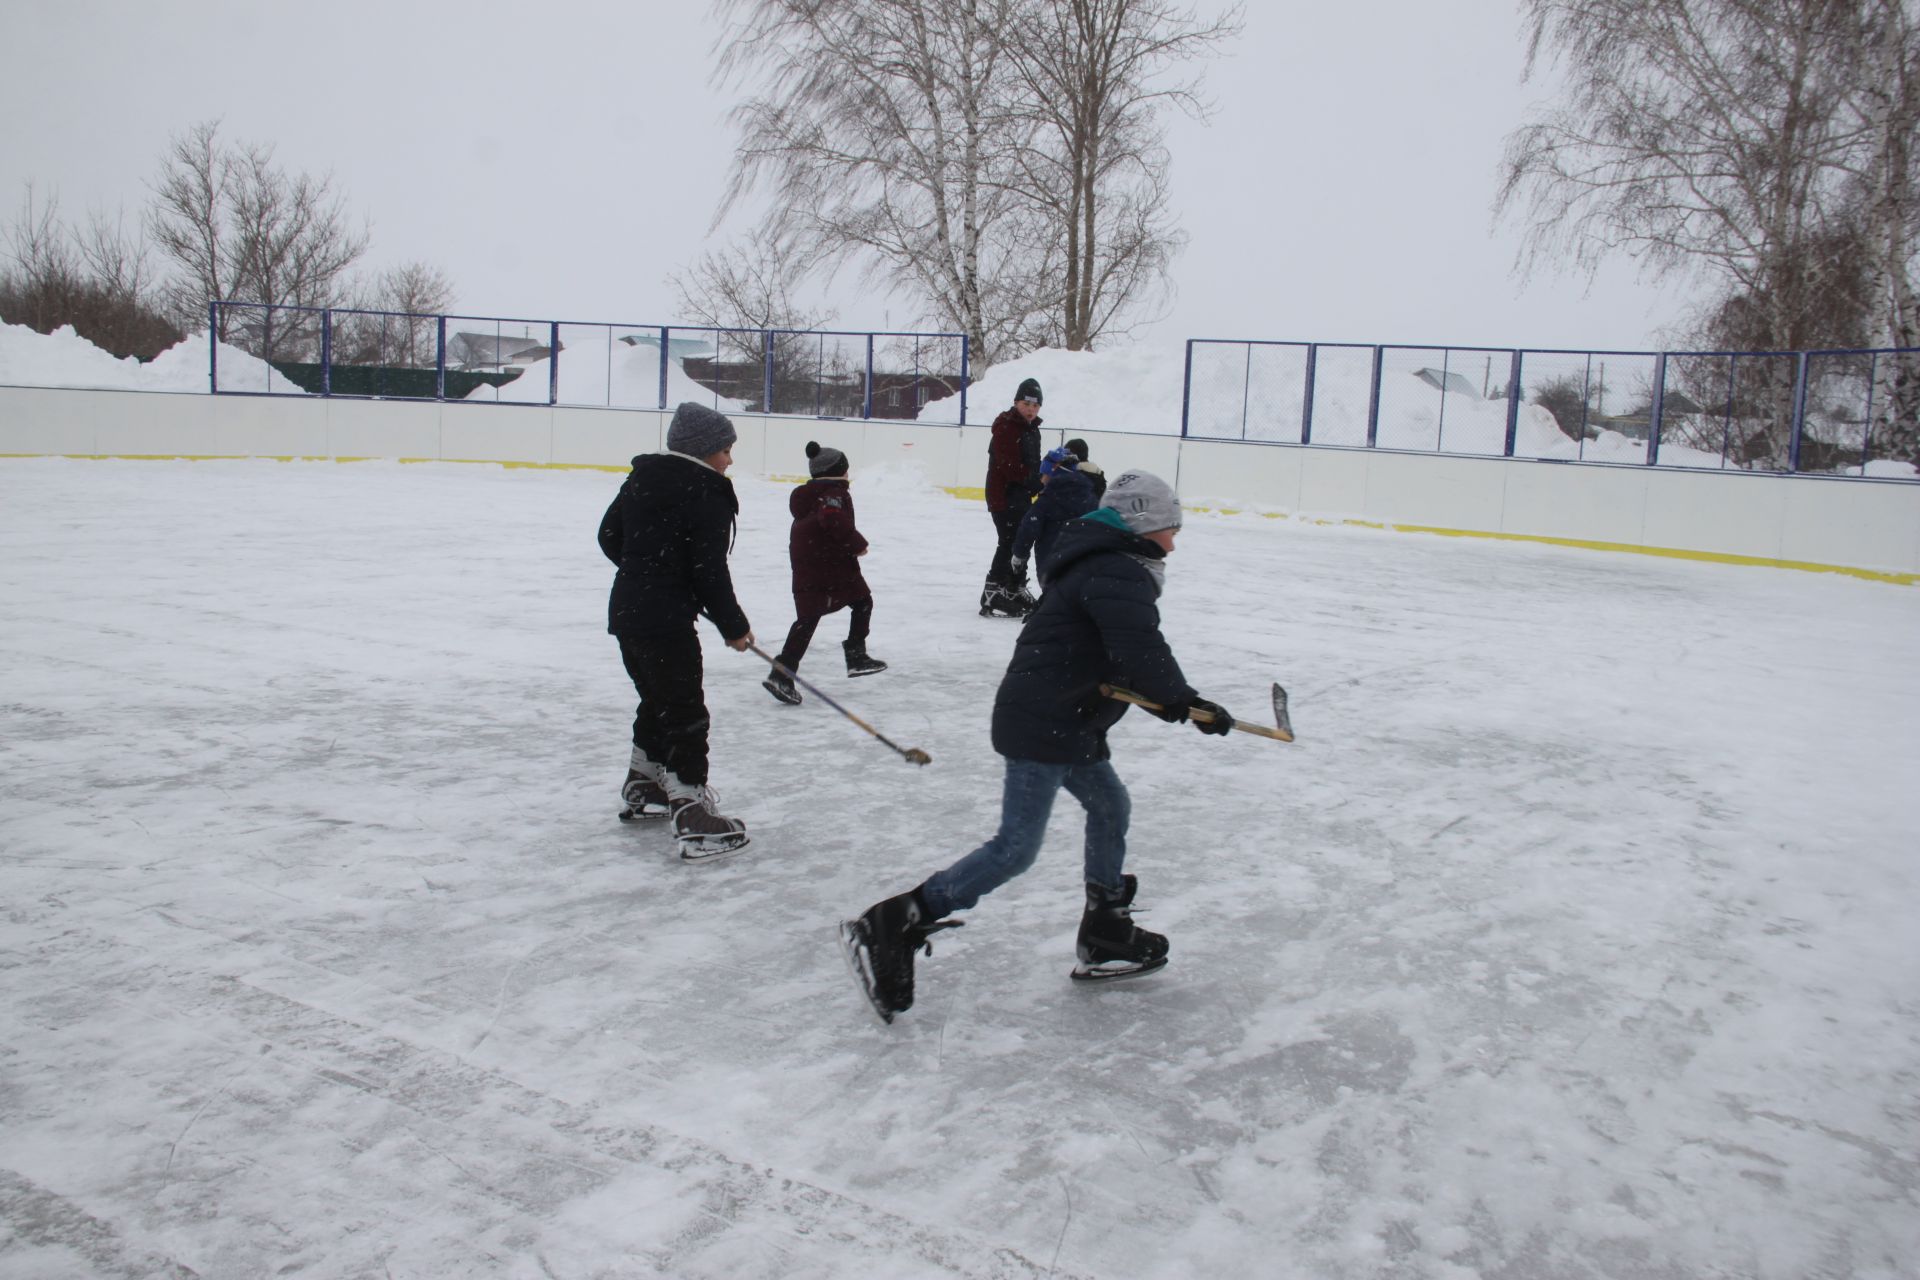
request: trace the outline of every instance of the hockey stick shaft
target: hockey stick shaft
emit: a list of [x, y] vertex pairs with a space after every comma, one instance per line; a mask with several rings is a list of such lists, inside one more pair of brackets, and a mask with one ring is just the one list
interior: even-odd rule
[[[1284, 742], [1294, 742], [1290, 725], [1272, 728], [1236, 718], [1232, 724], [1232, 729]], [[1101, 691], [1105, 696], [1153, 711], [1165, 710], [1163, 706], [1128, 690], [1102, 684]], [[1215, 719], [1213, 713], [1201, 708], [1192, 708], [1189, 713], [1191, 718], [1210, 723]], [[1284, 705], [1284, 691], [1280, 690], [1276, 695], [1276, 707]]]
[[755, 644], [748, 644], [748, 650], [765, 661], [775, 670], [786, 676], [814, 696], [910, 762], [921, 766], [931, 762], [931, 757], [920, 748], [903, 748], [893, 742], [866, 721], [853, 713], [760, 648]]

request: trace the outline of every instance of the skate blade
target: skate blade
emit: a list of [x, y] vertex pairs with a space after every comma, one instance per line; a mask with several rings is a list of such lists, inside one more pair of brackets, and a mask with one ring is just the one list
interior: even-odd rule
[[895, 1015], [893, 1011], [885, 1008], [876, 997], [873, 977], [866, 963], [866, 953], [859, 943], [855, 921], [843, 921], [837, 926], [843, 957], [863, 996], [875, 1015], [885, 1024], [890, 1025]]
[[1156, 972], [1167, 964], [1168, 958], [1164, 956], [1156, 960], [1138, 964], [1115, 962], [1099, 965], [1079, 964], [1071, 973], [1072, 980], [1082, 982], [1107, 982], [1139, 977]]
[[618, 820], [626, 823], [651, 821], [666, 818], [670, 812], [666, 808], [650, 809], [642, 808], [638, 810], [629, 808], [621, 811], [618, 815]]
[[862, 671], [848, 672], [849, 678], [857, 678], [879, 674], [885, 671], [888, 668], [878, 668], [880, 669]]
[[717, 840], [709, 842], [685, 839], [680, 839], [680, 857], [682, 861], [693, 863], [709, 863], [723, 859], [748, 847], [752, 841], [743, 832], [736, 837], [728, 837], [724, 843]]

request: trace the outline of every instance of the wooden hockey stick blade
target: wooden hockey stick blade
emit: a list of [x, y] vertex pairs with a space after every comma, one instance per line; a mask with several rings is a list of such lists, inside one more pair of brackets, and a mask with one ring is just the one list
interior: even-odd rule
[[[1295, 741], [1287, 709], [1287, 696], [1285, 690], [1276, 682], [1273, 686], [1272, 698], [1278, 724], [1274, 729], [1244, 720], [1234, 719], [1232, 729], [1285, 742]], [[1103, 695], [1153, 711], [1164, 710], [1162, 706], [1130, 691], [1103, 684], [1099, 687]], [[1191, 718], [1211, 723], [1214, 718], [1212, 713], [1195, 707], [1189, 713]]]
[[866, 721], [845, 708], [839, 703], [768, 654], [756, 644], [749, 643], [746, 650], [757, 656], [818, 699], [912, 764], [923, 766], [931, 763], [931, 755], [919, 748], [904, 748], [893, 742]]

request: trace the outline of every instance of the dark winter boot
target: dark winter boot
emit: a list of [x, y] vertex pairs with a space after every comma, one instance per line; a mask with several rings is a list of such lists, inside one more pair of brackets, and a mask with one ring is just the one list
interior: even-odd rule
[[763, 681], [763, 686], [780, 702], [790, 705], [799, 705], [802, 701], [801, 695], [797, 690], [792, 676], [778, 668], [774, 668], [767, 679]]
[[914, 999], [914, 953], [923, 947], [931, 955], [930, 935], [943, 929], [961, 927], [962, 921], [933, 920], [917, 888], [877, 903], [855, 920], [843, 922], [840, 930], [848, 961], [869, 1002], [883, 1022], [891, 1023], [895, 1015], [910, 1008]]
[[749, 842], [743, 821], [717, 813], [717, 796], [708, 788], [702, 787], [698, 796], [690, 798], [676, 798], [671, 801], [671, 815], [675, 837], [679, 841], [681, 858], [686, 861], [704, 861], [726, 855], [745, 847]]
[[1137, 976], [1157, 970], [1167, 963], [1168, 941], [1165, 937], [1136, 927], [1131, 918], [1131, 907], [1138, 885], [1133, 875], [1123, 875], [1123, 888], [1117, 892], [1090, 882], [1086, 883], [1086, 905], [1077, 940], [1078, 963], [1071, 976], [1076, 980], [1107, 980]]
[[626, 807], [617, 815], [621, 821], [632, 821], [667, 817], [669, 809], [669, 798], [665, 789], [658, 781], [630, 768], [621, 790], [621, 799]]
[[848, 676], [853, 677], [869, 675], [885, 671], [889, 665], [883, 661], [873, 658], [866, 652], [865, 641], [843, 641], [843, 648], [845, 652]]

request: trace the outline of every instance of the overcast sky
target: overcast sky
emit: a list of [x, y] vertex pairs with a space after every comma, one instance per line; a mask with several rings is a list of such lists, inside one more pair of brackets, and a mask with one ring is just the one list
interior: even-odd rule
[[[217, 117], [227, 138], [271, 142], [288, 169], [328, 172], [372, 229], [371, 267], [425, 259], [454, 279], [460, 311], [516, 318], [663, 323], [678, 320], [665, 276], [751, 227], [751, 211], [739, 211], [710, 232], [733, 146], [726, 95], [709, 79], [717, 27], [700, 2], [553, 0], [540, 4], [340, 1], [296, 6], [248, 0], [0, 0], [8, 46], [0, 86], [0, 206], [12, 221], [29, 180], [77, 222], [92, 208], [139, 210], [170, 134]], [[1209, 67], [1210, 122], [1171, 121], [1176, 212], [1192, 241], [1176, 265], [1177, 300], [1138, 339], [1160, 345], [1195, 336], [1595, 348], [1645, 348], [1685, 305], [1683, 290], [1643, 280], [1623, 261], [1595, 282], [1551, 274], [1523, 285], [1511, 272], [1518, 232], [1489, 217], [1503, 140], [1551, 86], [1521, 82], [1520, 16], [1510, 0], [1324, 6], [1254, 0], [1243, 37]], [[916, 316], [913, 304], [846, 291], [836, 302], [843, 328], [903, 327]]]

